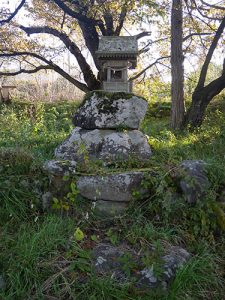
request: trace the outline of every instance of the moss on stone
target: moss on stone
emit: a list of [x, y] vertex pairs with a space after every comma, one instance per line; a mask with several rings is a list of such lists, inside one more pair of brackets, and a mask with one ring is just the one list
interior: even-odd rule
[[147, 102], [148, 101], [144, 98], [140, 96], [138, 96], [132, 93], [120, 92], [108, 92], [101, 90], [96, 90], [86, 93], [82, 102], [79, 106], [79, 107], [83, 106], [86, 102], [86, 101], [90, 100], [93, 95], [95, 95], [99, 98], [104, 100], [105, 101], [101, 101], [97, 107], [100, 110], [98, 111], [106, 114], [115, 113], [116, 113], [118, 108], [115, 105], [112, 107], [113, 102], [120, 99], [124, 99], [128, 100], [135, 96], [144, 100]]
[[140, 96], [136, 95], [132, 93], [120, 92], [109, 92], [101, 90], [95, 90], [90, 92], [89, 92], [85, 94], [83, 103], [88, 100], [95, 94], [100, 98], [104, 98], [105, 97], [110, 100], [112, 101], [122, 99], [129, 99], [133, 97], [134, 96], [138, 97], [146, 101], [147, 101], [146, 99]]
[[114, 99], [105, 98], [97, 104], [97, 107], [99, 111], [99, 113], [109, 114], [113, 114], [117, 112], [118, 108], [118, 106], [117, 105], [113, 105], [114, 101]]

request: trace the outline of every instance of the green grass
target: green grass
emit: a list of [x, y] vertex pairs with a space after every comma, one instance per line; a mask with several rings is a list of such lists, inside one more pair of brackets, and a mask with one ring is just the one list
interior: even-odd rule
[[[5, 289], [0, 290], [0, 299], [8, 300], [41, 299], [95, 299], [131, 299], [135, 300], [142, 299], [172, 300], [223, 299], [224, 295], [225, 244], [224, 235], [219, 224], [214, 206], [220, 190], [225, 186], [225, 162], [224, 158], [225, 128], [224, 118], [225, 112], [225, 99], [221, 99], [211, 106], [207, 113], [207, 117], [202, 127], [193, 132], [173, 133], [169, 128], [169, 108], [168, 103], [158, 105], [152, 104], [146, 117], [142, 124], [142, 130], [149, 135], [149, 142], [153, 149], [154, 154], [147, 167], [157, 174], [156, 178], [147, 178], [145, 184], [153, 189], [152, 197], [143, 201], [136, 199], [124, 217], [100, 221], [84, 204], [80, 210], [77, 205], [73, 214], [67, 216], [43, 212], [41, 206], [41, 194], [48, 189], [48, 180], [42, 169], [43, 162], [53, 157], [55, 147], [68, 135], [72, 128], [71, 115], [77, 107], [77, 103], [46, 104], [42, 103], [36, 104], [16, 102], [9, 106], [0, 105], [0, 275], [3, 275], [6, 283]], [[138, 290], [131, 284], [120, 285], [109, 278], [96, 278], [90, 266], [90, 251], [93, 246], [93, 235], [100, 242], [104, 240], [117, 244], [126, 241], [140, 250], [150, 245], [170, 244], [183, 246], [192, 253], [192, 258], [184, 268], [178, 271], [176, 278], [167, 292]], [[175, 205], [170, 199], [175, 187], [171, 179], [171, 172], [175, 172], [178, 165], [183, 159], [202, 159], [208, 162], [208, 169], [211, 185], [210, 190], [205, 200], [192, 207], [185, 204], [182, 199], [178, 199]], [[74, 233], [77, 227], [81, 228], [86, 238], [78, 244], [74, 239]], [[90, 219], [84, 218], [88, 210]]]

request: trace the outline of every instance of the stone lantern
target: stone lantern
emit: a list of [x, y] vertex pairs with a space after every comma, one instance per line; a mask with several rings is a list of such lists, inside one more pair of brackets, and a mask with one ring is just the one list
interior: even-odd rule
[[128, 36], [124, 36], [120, 37], [116, 36], [102, 36], [99, 42], [99, 47], [96, 53], [100, 64], [102, 69], [103, 77], [103, 83], [102, 88], [104, 91], [115, 92], [132, 92], [132, 82], [128, 81], [128, 69], [134, 69], [137, 64], [138, 46], [136, 37]]

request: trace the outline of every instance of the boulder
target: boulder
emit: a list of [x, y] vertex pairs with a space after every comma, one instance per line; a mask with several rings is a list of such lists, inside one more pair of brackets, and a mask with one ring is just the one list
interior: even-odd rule
[[179, 170], [179, 184], [183, 194], [184, 194], [185, 198], [188, 203], [192, 204], [196, 203], [197, 200], [202, 198], [205, 195], [210, 184], [205, 170], [206, 164], [204, 161], [200, 160], [186, 160], [181, 163]]
[[78, 127], [73, 130], [71, 134], [55, 151], [55, 155], [57, 159], [65, 160], [78, 161], [92, 160], [93, 161], [101, 160], [105, 164], [110, 164], [119, 161], [129, 161], [130, 159], [139, 161], [148, 160], [152, 153], [146, 137], [143, 133], [137, 130], [118, 132], [113, 131], [115, 130], [102, 130], [98, 129], [92, 130], [86, 130]]
[[73, 118], [73, 122], [75, 126], [81, 127], [85, 129], [96, 129], [106, 128], [110, 129], [123, 128], [138, 129], [140, 124], [146, 113], [148, 105], [147, 101], [144, 99], [134, 95], [125, 93], [101, 93], [95, 92], [87, 96], [83, 104], [76, 113]]
[[113, 246], [108, 243], [100, 243], [92, 250], [92, 265], [97, 275], [106, 276], [113, 278], [121, 284], [128, 282], [132, 280], [137, 288], [150, 288], [159, 287], [166, 289], [171, 282], [175, 277], [177, 270], [185, 265], [190, 258], [190, 254], [184, 249], [180, 247], [171, 246], [164, 250], [162, 255], [156, 252], [156, 249], [149, 249], [147, 253], [140, 252], [141, 254], [135, 249], [130, 248], [127, 244], [122, 244], [118, 246]]
[[144, 172], [138, 172], [134, 171], [132, 172], [128, 172], [116, 174], [112, 174], [100, 176], [101, 175], [84, 176], [80, 176], [77, 181], [77, 188], [82, 196], [89, 199], [94, 201], [99, 200], [111, 201], [122, 202], [128, 202], [136, 198], [132, 195], [137, 192], [143, 196], [148, 193], [147, 189], [143, 188], [141, 184], [144, 177]]

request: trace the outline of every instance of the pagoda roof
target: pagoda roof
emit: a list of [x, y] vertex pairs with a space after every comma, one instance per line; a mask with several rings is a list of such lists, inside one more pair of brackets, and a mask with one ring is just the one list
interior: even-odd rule
[[96, 53], [99, 59], [100, 58], [122, 58], [136, 58], [138, 54], [138, 45], [136, 37], [130, 36], [120, 36], [122, 37], [114, 36], [102, 36], [100, 39], [99, 43], [99, 47]]

